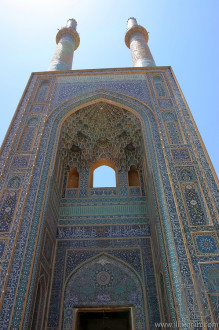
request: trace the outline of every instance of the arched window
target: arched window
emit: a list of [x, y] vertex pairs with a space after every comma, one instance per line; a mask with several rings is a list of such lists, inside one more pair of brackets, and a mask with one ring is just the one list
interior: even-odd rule
[[41, 82], [38, 88], [35, 98], [35, 102], [45, 102], [46, 100], [46, 98], [49, 86], [49, 80], [45, 80]]
[[111, 167], [104, 165], [103, 165], [95, 169], [95, 170], [93, 174], [93, 186], [94, 188], [101, 187], [116, 187], [116, 180], [115, 169], [114, 171]]
[[79, 174], [76, 167], [72, 167], [69, 172], [68, 174], [67, 185], [67, 189], [69, 189], [78, 188], [79, 186]]
[[153, 78], [155, 87], [158, 95], [159, 97], [163, 97], [166, 96], [165, 90], [164, 87], [162, 80], [163, 79], [159, 76], [154, 76]]
[[140, 186], [140, 182], [139, 173], [137, 169], [136, 170], [136, 166], [132, 165], [130, 168], [130, 169], [128, 173], [128, 178], [129, 186]]
[[90, 188], [109, 187], [116, 187], [117, 185], [117, 172], [116, 168], [114, 164], [108, 160], [104, 159], [100, 160], [94, 164], [92, 166], [90, 170], [89, 182], [89, 186]]

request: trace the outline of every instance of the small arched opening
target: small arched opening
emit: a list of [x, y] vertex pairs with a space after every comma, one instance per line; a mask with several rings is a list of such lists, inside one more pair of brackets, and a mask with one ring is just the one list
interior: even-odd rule
[[110, 161], [106, 159], [101, 159], [92, 165], [90, 169], [89, 178], [89, 188], [112, 187], [116, 187], [117, 185], [118, 179], [116, 166]]
[[139, 171], [137, 170], [135, 165], [133, 165], [130, 168], [129, 172], [128, 170], [128, 182], [130, 187], [135, 186], [140, 186], [140, 182]]
[[68, 174], [67, 183], [67, 188], [70, 189], [79, 188], [79, 174], [76, 167], [72, 167], [69, 172]]
[[49, 86], [49, 80], [45, 80], [41, 82], [38, 88], [37, 92], [35, 96], [35, 102], [39, 103], [47, 101], [46, 100], [47, 94]]

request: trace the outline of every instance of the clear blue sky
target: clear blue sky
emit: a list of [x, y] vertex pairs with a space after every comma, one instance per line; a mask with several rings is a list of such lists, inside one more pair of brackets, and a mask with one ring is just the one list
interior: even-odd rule
[[67, 19], [73, 18], [77, 19], [81, 43], [74, 57], [73, 69], [127, 67], [132, 66], [130, 51], [125, 45], [124, 40], [127, 19], [132, 16], [136, 17], [139, 23], [149, 31], [149, 46], [158, 66], [172, 66], [195, 120], [217, 173], [219, 173], [219, 150], [218, 146], [219, 138], [218, 120], [219, 68], [218, 64], [219, 58], [218, 34], [219, 28], [219, 0], [94, 0], [2, 0], [0, 14], [1, 40], [1, 69], [0, 82], [1, 86], [0, 111], [0, 145], [3, 139], [31, 72], [46, 71], [55, 49], [55, 38], [58, 28], [65, 25]]

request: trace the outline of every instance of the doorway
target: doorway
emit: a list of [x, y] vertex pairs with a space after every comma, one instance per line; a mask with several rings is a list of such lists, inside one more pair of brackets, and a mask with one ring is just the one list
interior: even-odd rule
[[76, 312], [76, 330], [132, 330], [132, 318], [131, 307], [121, 308], [123, 307], [103, 307], [101, 308], [78, 308]]

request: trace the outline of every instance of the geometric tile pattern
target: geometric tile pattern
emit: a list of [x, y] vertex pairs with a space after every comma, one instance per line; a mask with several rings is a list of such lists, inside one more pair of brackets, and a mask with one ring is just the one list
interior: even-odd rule
[[10, 173], [7, 178], [6, 183], [6, 188], [8, 189], [17, 190], [22, 186], [24, 178], [25, 175], [20, 173]]
[[122, 73], [118, 75], [112, 74], [108, 74], [107, 76], [97, 75], [89, 75], [83, 76], [75, 75], [58, 77], [53, 99], [51, 105], [51, 109], [53, 109], [64, 101], [68, 100], [76, 96], [95, 91], [100, 90], [115, 91], [113, 92], [124, 94], [145, 102], [152, 108], [149, 92], [146, 86], [146, 79], [144, 74], [131, 74], [127, 75]]
[[219, 322], [219, 294], [209, 294], [208, 297], [210, 302], [212, 314], [213, 314], [213, 318], [215, 326], [218, 326]]
[[21, 137], [18, 143], [18, 146], [17, 151], [20, 152], [25, 152], [32, 151], [34, 141], [37, 131], [37, 126], [34, 127], [30, 126], [25, 126], [22, 133]]
[[177, 120], [177, 116], [175, 111], [167, 110], [169, 111], [162, 111], [161, 115], [163, 120], [166, 121], [175, 121]]
[[178, 121], [164, 121], [164, 123], [168, 140], [169, 144], [181, 144], [183, 143], [182, 134], [181, 134], [179, 126]]
[[187, 184], [182, 184], [182, 186], [183, 194], [187, 209], [189, 216], [190, 222], [192, 226], [196, 226], [203, 225], [207, 224], [206, 217], [202, 204], [201, 198], [200, 198], [196, 183], [191, 183]]
[[[107, 99], [107, 103], [122, 104], [123, 109], [129, 109], [133, 114], [137, 113], [143, 134], [143, 144], [146, 151], [147, 174], [149, 190], [148, 200], [152, 201], [156, 193], [156, 200], [159, 205], [160, 219], [156, 212], [156, 204], [154, 204], [155, 214], [150, 221], [158, 227], [158, 241], [165, 241], [165, 250], [162, 245], [161, 252], [156, 251], [156, 262], [162, 262], [165, 269], [165, 284], [161, 283], [162, 292], [164, 284], [173, 318], [174, 312], [171, 295], [173, 291], [179, 319], [185, 311], [190, 319], [200, 320], [199, 308], [194, 316], [194, 307], [197, 302], [190, 270], [196, 275], [201, 271], [207, 292], [200, 297], [201, 304], [210, 308], [215, 320], [218, 319], [217, 305], [218, 289], [218, 265], [215, 261], [218, 248], [215, 232], [211, 232], [205, 227], [211, 223], [208, 218], [211, 214], [212, 223], [216, 223], [213, 202], [217, 195], [215, 179], [191, 116], [170, 69], [157, 67], [152, 69], [142, 68], [103, 70], [80, 74], [73, 72], [46, 74], [34, 74], [18, 109], [9, 134], [2, 150], [1, 167], [8, 155], [8, 165], [12, 164], [13, 171], [18, 170], [29, 173], [8, 173], [8, 167], [3, 168], [1, 184], [11, 189], [3, 191], [0, 207], [0, 216], [4, 219], [6, 210], [13, 212], [0, 223], [4, 230], [8, 230], [13, 217], [14, 197], [21, 192], [16, 190], [27, 186], [29, 174], [33, 172], [27, 204], [23, 203], [25, 191], [21, 191], [22, 198], [17, 213], [22, 209], [22, 219], [15, 218], [14, 225], [20, 224], [20, 232], [11, 231], [11, 237], [17, 236], [18, 240], [12, 264], [10, 266], [11, 271], [2, 308], [1, 329], [9, 328], [10, 314], [13, 318], [12, 328], [20, 327], [29, 328], [26, 323], [21, 323], [23, 313], [28, 317], [34, 284], [34, 276], [42, 274], [39, 268], [41, 248], [45, 247], [43, 254], [47, 271], [52, 257], [49, 239], [45, 241], [45, 223], [43, 203], [48, 201], [47, 188], [55, 191], [50, 179], [54, 156], [53, 151], [58, 149], [58, 136], [60, 132], [60, 122], [65, 115], [72, 115], [74, 109], [81, 108], [84, 103], [89, 104]], [[95, 258], [103, 250], [112, 258], [126, 264], [127, 268], [135, 270], [144, 285], [147, 299], [145, 305], [151, 330], [155, 321], [159, 319], [153, 260], [148, 237], [142, 239], [141, 231], [145, 232], [144, 216], [151, 219], [151, 208], [146, 207], [141, 214], [135, 212], [134, 203], [140, 201], [138, 191], [133, 189], [132, 213], [128, 215], [128, 205], [126, 209], [127, 224], [122, 209], [122, 204], [132, 193], [127, 184], [126, 171], [117, 175], [122, 177], [116, 197], [112, 189], [110, 196], [106, 197], [107, 192], [95, 193], [91, 198], [88, 188], [88, 174], [85, 170], [81, 175], [83, 182], [77, 193], [68, 193], [64, 184], [62, 203], [67, 215], [68, 203], [75, 203], [76, 213], [60, 220], [60, 239], [57, 243], [57, 252], [52, 295], [54, 304], [50, 306], [51, 316], [48, 321], [57, 328], [64, 272], [68, 273], [71, 267], [79, 267], [90, 258]], [[88, 198], [98, 214], [97, 202], [101, 203], [102, 211], [105, 207], [103, 199], [109, 198], [119, 199], [117, 210], [94, 215], [89, 219], [89, 206], [86, 202]], [[28, 162], [23, 156], [37, 147], [36, 135], [42, 133], [35, 169], [31, 165], [33, 153]], [[99, 276], [95, 262], [93, 266], [97, 271], [92, 280], [104, 288], [103, 281], [109, 278], [107, 270], [101, 268]], [[50, 207], [52, 231], [56, 231], [57, 210], [59, 203], [58, 198]], [[0, 249], [5, 257], [1, 271], [6, 273], [11, 249], [6, 250], [4, 242]], [[184, 292], [182, 300], [181, 279], [186, 279], [190, 289]], [[44, 115], [42, 111], [50, 112], [44, 132], [42, 128]], [[63, 258], [63, 251], [75, 250], [71, 257]], [[13, 141], [15, 132], [18, 132], [18, 146], [16, 150]], [[151, 69], [154, 76], [163, 77], [150, 83]], [[81, 210], [86, 209], [87, 214], [79, 215], [78, 203], [81, 203]], [[168, 283], [168, 272], [172, 277], [172, 289]], [[139, 317], [140, 323], [136, 325], [136, 329], [145, 328]], [[187, 162], [197, 159], [191, 166], [182, 166]], [[43, 273], [48, 286], [50, 276]], [[46, 81], [40, 87], [38, 78]], [[171, 152], [169, 143], [176, 145]], [[53, 95], [48, 92], [50, 82]], [[191, 259], [188, 263], [187, 246]], [[51, 95], [51, 106], [48, 109], [48, 104]], [[166, 263], [165, 251], [169, 254]], [[30, 282], [30, 291], [25, 290]], [[32, 106], [37, 106], [43, 103], [44, 108]], [[189, 221], [193, 228], [188, 226], [187, 217]], [[202, 236], [200, 226], [204, 226]], [[52, 81], [56, 84], [52, 90]], [[42, 228], [38, 227], [42, 219]], [[114, 228], [117, 235], [113, 236]], [[159, 105], [166, 110], [160, 110]], [[138, 218], [141, 224], [138, 228]], [[89, 239], [93, 234], [95, 239]], [[142, 254], [139, 260], [139, 250]], [[110, 209], [114, 207], [112, 202]]]
[[173, 104], [171, 99], [160, 99], [158, 100], [160, 108], [165, 109], [169, 109], [173, 107]]
[[141, 194], [141, 188], [139, 187], [130, 187], [129, 190], [130, 196], [140, 196]]
[[116, 188], [107, 188], [105, 189], [101, 188], [97, 189], [99, 188], [89, 189], [90, 196], [94, 197], [95, 196], [99, 197], [102, 196], [117, 196], [118, 194], [118, 192]]
[[40, 117], [38, 116], [29, 116], [27, 117], [27, 121], [26, 125], [29, 127], [35, 127], [39, 122]]
[[137, 225], [120, 226], [122, 225], [100, 226], [102, 225], [94, 226], [80, 226], [68, 227], [64, 226], [64, 227], [59, 226], [57, 229], [57, 238], [60, 239], [90, 238], [91, 239], [102, 237], [106, 238], [109, 237], [119, 238], [130, 237], [135, 237], [150, 236], [150, 228], [149, 224], [141, 225]]
[[73, 198], [77, 197], [78, 193], [78, 189], [67, 189], [66, 192], [66, 198]]
[[49, 86], [49, 82], [50, 84], [49, 80], [44, 80], [46, 81], [42, 81], [39, 86], [34, 100], [36, 104], [37, 103], [42, 103], [46, 101], [46, 97], [48, 92]]
[[177, 167], [176, 168], [176, 169], [179, 181], [186, 182], [191, 182], [196, 180], [196, 175], [194, 169], [194, 167], [192, 166], [188, 166], [184, 167], [186, 166], [180, 167], [181, 166]]
[[68, 205], [62, 204], [59, 209], [59, 213], [60, 217], [67, 219], [71, 217], [82, 216], [116, 216], [120, 215], [127, 216], [131, 214], [133, 215], [133, 214], [137, 216], [139, 215], [143, 215], [147, 216], [148, 212], [148, 210], [147, 205], [143, 203], [124, 204], [118, 205], [115, 200], [115, 203], [111, 203], [111, 205], [98, 205], [98, 203], [96, 200], [96, 205], [85, 205], [81, 206], [73, 205]]
[[219, 263], [215, 263], [213, 262], [211, 263], [200, 263], [200, 266], [202, 274], [206, 288], [208, 293], [219, 293]]
[[218, 315], [219, 307], [219, 262], [215, 263], [213, 262], [211, 263], [201, 263], [199, 264], [207, 293], [208, 299], [210, 303], [210, 307], [211, 313], [213, 317], [213, 322], [210, 323], [215, 323], [215, 328], [218, 328], [219, 314]]
[[142, 141], [141, 130], [139, 126], [139, 120], [128, 111], [104, 102], [99, 102], [76, 112], [65, 121], [62, 127], [60, 139], [61, 141], [60, 148], [64, 162], [65, 168], [70, 169], [73, 165], [81, 171], [87, 170], [100, 159], [108, 159], [117, 167], [118, 171], [127, 170], [132, 165], [136, 165], [137, 169], [141, 168], [142, 158], [141, 160], [142, 150]]
[[30, 113], [33, 114], [41, 114], [43, 112], [44, 106], [45, 105], [32, 105], [30, 109]]
[[72, 328], [73, 322], [73, 314], [74, 306], [101, 306], [130, 305], [134, 306], [136, 328], [139, 328], [139, 324], [142, 324], [141, 330], [145, 329], [144, 322], [145, 318], [144, 311], [143, 293], [141, 288], [141, 284], [137, 276], [125, 265], [107, 256], [103, 255], [82, 266], [76, 271], [72, 273], [65, 286], [65, 290], [62, 325], [63, 329]]
[[180, 162], [191, 161], [191, 159], [188, 149], [183, 149], [179, 148], [181, 149], [171, 149], [171, 152], [174, 162]]
[[180, 129], [179, 123], [177, 117], [176, 112], [172, 111], [163, 111], [162, 114], [163, 121], [164, 125], [165, 131], [167, 138], [169, 144], [182, 144], [183, 142], [182, 133]]
[[160, 97], [165, 97], [166, 95], [166, 93], [162, 79], [160, 76], [154, 76], [153, 78], [153, 82], [155, 87], [157, 96]]
[[13, 191], [7, 192], [5, 190], [1, 205], [0, 206], [0, 232], [9, 232], [12, 222], [16, 205], [18, 198], [18, 193], [15, 191]]
[[[65, 198], [66, 191], [68, 192], [68, 190], [66, 190], [66, 186], [67, 182], [67, 173], [65, 173], [63, 180], [62, 194], [62, 198]], [[70, 193], [71, 195], [71, 192]]]
[[19, 170], [22, 169], [26, 169], [28, 166], [30, 156], [28, 155], [24, 155], [26, 156], [14, 156], [12, 161], [10, 169], [15, 169]]
[[219, 254], [219, 248], [217, 236], [216, 232], [212, 232], [206, 233], [201, 232], [199, 233], [193, 233], [193, 237], [195, 244], [195, 245], [197, 252], [198, 255], [218, 254]]
[[2, 262], [4, 258], [6, 251], [8, 243], [8, 240], [6, 239], [1, 239], [0, 242], [0, 261]]
[[[54, 297], [61, 297], [63, 289], [62, 287], [63, 283], [75, 286], [72, 294], [66, 299], [71, 299], [67, 304], [70, 308], [67, 319], [72, 323], [72, 311], [73, 305], [85, 304], [89, 303], [94, 306], [96, 302], [99, 306], [125, 304], [134, 304], [141, 325], [140, 329], [145, 329], [145, 323], [138, 313], [138, 307], [143, 312], [142, 303], [142, 297], [138, 303], [135, 299], [139, 299], [141, 295], [137, 284], [137, 290], [138, 294], [131, 293], [127, 294], [132, 287], [130, 280], [130, 288], [125, 290], [127, 274], [133, 279], [137, 277], [132, 272], [136, 274], [139, 279], [135, 283], [141, 281], [147, 297], [147, 311], [150, 325], [153, 329], [154, 322], [159, 319], [159, 314], [152, 257], [150, 243], [150, 238], [146, 239], [145, 238], [137, 239], [129, 238], [117, 240], [106, 239], [82, 240], [59, 240], [57, 248], [55, 269], [54, 270], [54, 280], [52, 290], [52, 295], [47, 327], [52, 328], [56, 328], [59, 321], [59, 315], [61, 307], [61, 299], [55, 300]], [[120, 272], [121, 266], [125, 270], [120, 281]], [[93, 274], [93, 268], [86, 269], [86, 265], [93, 265], [95, 270]], [[65, 281], [63, 278], [63, 269], [65, 274]], [[95, 292], [99, 296], [92, 297]], [[90, 291], [90, 298], [86, 297]], [[117, 294], [121, 295], [118, 300]], [[65, 260], [62, 255], [66, 255]], [[111, 272], [112, 268], [116, 270]], [[125, 299], [131, 299], [132, 301]]]

